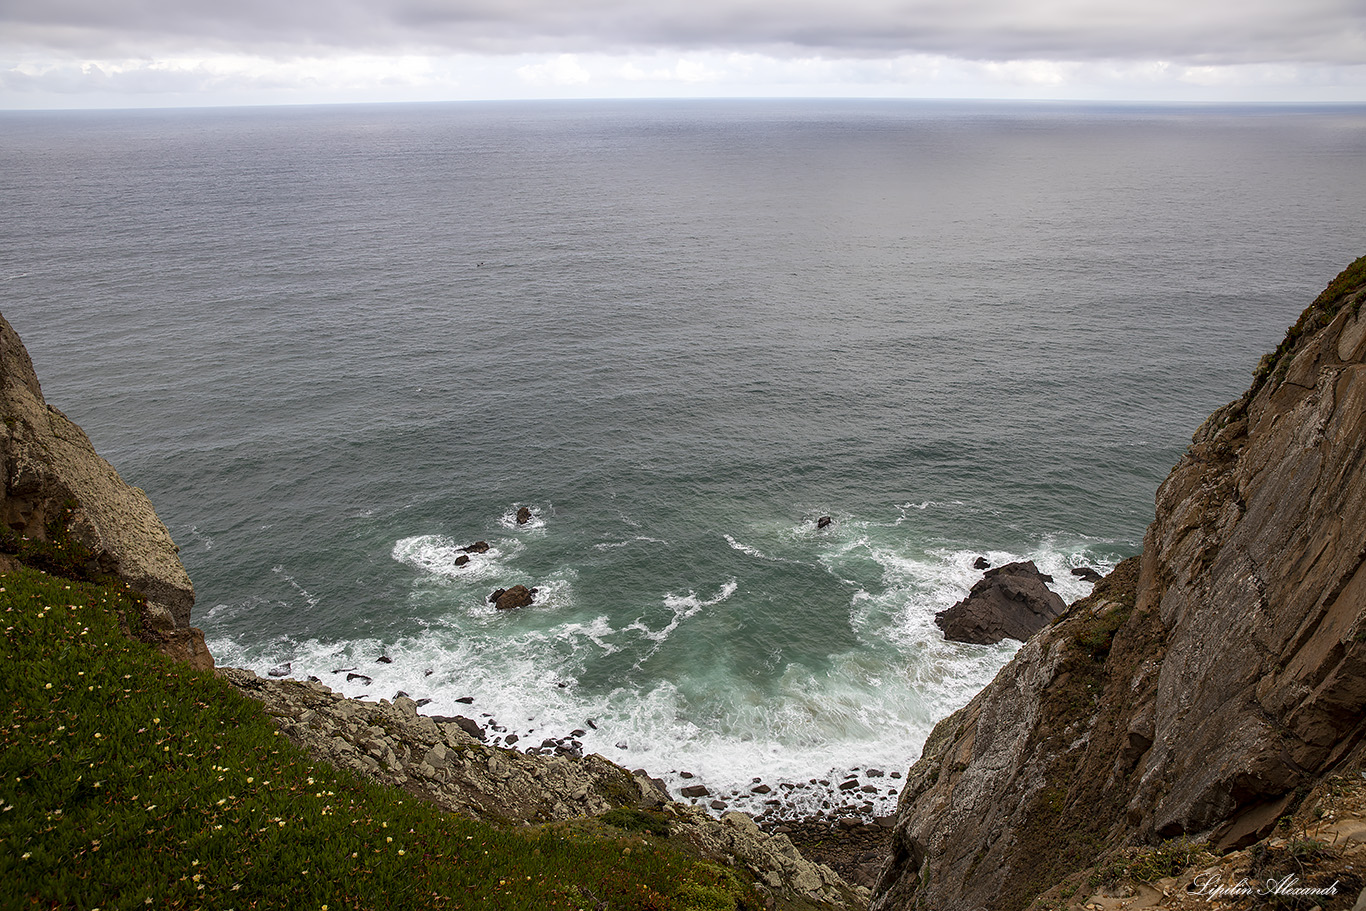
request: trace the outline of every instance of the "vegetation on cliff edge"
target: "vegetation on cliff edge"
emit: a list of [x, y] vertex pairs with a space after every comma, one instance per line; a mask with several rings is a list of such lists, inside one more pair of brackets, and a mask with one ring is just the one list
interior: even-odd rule
[[405, 795], [316, 762], [281, 737], [258, 703], [242, 696], [212, 675], [185, 669], [120, 633], [119, 617], [137, 609], [126, 589], [59, 578], [25, 567], [0, 577], [0, 653], [4, 714], [0, 719], [0, 907], [96, 909], [183, 908], [243, 909], [482, 908], [496, 909], [621, 908], [737, 911], [761, 906], [755, 893], [726, 868], [699, 859], [652, 835], [598, 825], [572, 830], [506, 830], [439, 812]]

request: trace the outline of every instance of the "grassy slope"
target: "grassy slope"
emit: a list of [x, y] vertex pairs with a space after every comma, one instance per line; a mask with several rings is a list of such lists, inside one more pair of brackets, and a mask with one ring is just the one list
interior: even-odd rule
[[241, 696], [211, 675], [189, 671], [120, 634], [119, 616], [136, 609], [120, 588], [70, 581], [25, 568], [0, 577], [0, 901], [0, 908], [213, 908], [364, 909], [441, 908], [551, 909], [562, 908], [742, 909], [762, 906], [730, 871], [681, 852], [662, 839], [601, 826], [511, 831], [437, 812], [396, 790], [382, 788], [318, 763], [280, 737], [258, 703]]

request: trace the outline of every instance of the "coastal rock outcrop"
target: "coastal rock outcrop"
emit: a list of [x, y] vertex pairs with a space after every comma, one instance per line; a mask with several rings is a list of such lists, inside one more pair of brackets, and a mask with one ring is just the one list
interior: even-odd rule
[[485, 745], [458, 723], [419, 714], [417, 703], [406, 696], [376, 703], [347, 698], [319, 682], [264, 678], [248, 670], [221, 668], [216, 672], [240, 691], [262, 702], [282, 733], [319, 758], [388, 785], [397, 786], [441, 808], [488, 821], [527, 825], [600, 815], [619, 807], [653, 811], [666, 821], [670, 831], [711, 855], [745, 865], [763, 887], [805, 907], [862, 908], [869, 892], [850, 887], [830, 868], [805, 860], [786, 836], [763, 833], [752, 819], [740, 813], [727, 813], [719, 820], [700, 809], [670, 800], [662, 785], [642, 772], [630, 772], [600, 756], [534, 755]]
[[1246, 395], [1210, 416], [1157, 494], [1156, 518], [1146, 533], [1143, 554], [1122, 563], [1055, 623], [1031, 637], [986, 690], [934, 729], [901, 794], [891, 856], [875, 890], [872, 909], [1018, 909], [1052, 888], [1055, 897], [1081, 885], [1079, 871], [1124, 848], [1184, 836], [1207, 841], [1216, 850], [1238, 848], [1264, 836], [1328, 775], [1359, 770], [1366, 759], [1366, 313], [1365, 257], [1346, 269], [1303, 314], [1274, 353], [1263, 360]]
[[27, 541], [64, 551], [63, 558], [77, 560], [70, 568], [87, 576], [104, 575], [117, 577], [146, 600], [139, 636], [174, 657], [204, 669], [213, 667], [201, 632], [189, 626], [195, 592], [169, 533], [143, 490], [128, 485], [96, 451], [83, 430], [44, 399], [32, 362], [16, 331], [0, 316], [0, 460], [3, 465], [3, 498], [0, 502], [0, 522], [8, 531], [7, 550], [21, 558]]
[[948, 640], [979, 644], [994, 644], [1007, 637], [1023, 641], [1065, 611], [1066, 605], [1060, 596], [1046, 587], [1051, 578], [1039, 572], [1032, 560], [1007, 564], [988, 571], [971, 589], [967, 598], [936, 614], [935, 621]]

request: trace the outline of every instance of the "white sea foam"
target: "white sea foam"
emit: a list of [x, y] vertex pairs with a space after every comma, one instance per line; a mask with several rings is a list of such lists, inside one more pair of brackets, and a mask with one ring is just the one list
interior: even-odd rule
[[[498, 519], [499, 524], [504, 528], [511, 530], [543, 530], [546, 526], [545, 515], [551, 511], [551, 507], [542, 508], [531, 504], [513, 503]], [[519, 524], [517, 520], [518, 511], [524, 506], [530, 510], [530, 519], [525, 523]]]
[[642, 535], [638, 535], [626, 540], [609, 542], [602, 542], [594, 544], [594, 548], [598, 550], [608, 550], [629, 547], [639, 543], [643, 543], [667, 545], [668, 541], [661, 539]]
[[[1069, 571], [1085, 563], [1105, 573], [1118, 559], [1098, 556], [1093, 548], [1045, 539], [1025, 552], [908, 547], [894, 517], [880, 524], [842, 515], [834, 527], [816, 535], [808, 521], [779, 523], [744, 533], [763, 547], [726, 535], [727, 546], [746, 555], [822, 568], [847, 585], [849, 626], [857, 642], [818, 668], [787, 661], [777, 642], [751, 656], [762, 673], [751, 682], [718, 665], [686, 666], [681, 675], [661, 680], [647, 664], [690, 622], [703, 623], [741, 591], [737, 577], [716, 583], [719, 587], [666, 592], [657, 604], [667, 612], [641, 613], [629, 624], [576, 602], [574, 568], [565, 566], [526, 583], [539, 587], [534, 607], [508, 615], [485, 604], [432, 617], [421, 632], [387, 643], [368, 638], [339, 642], [281, 639], [246, 649], [223, 639], [210, 644], [225, 663], [246, 665], [260, 672], [289, 659], [295, 677], [313, 675], [348, 695], [390, 699], [399, 691], [430, 702], [423, 710], [432, 714], [465, 714], [487, 725], [495, 744], [514, 734], [523, 750], [580, 729], [583, 749], [662, 777], [673, 790], [700, 782], [732, 808], [759, 814], [781, 799], [781, 813], [797, 815], [850, 804], [874, 815], [892, 812], [900, 781], [868, 771], [904, 772], [936, 721], [967, 702], [1016, 651], [1017, 642], [982, 647], [944, 641], [933, 615], [963, 597], [982, 573], [972, 565], [982, 555], [994, 565], [1027, 558], [1055, 577], [1054, 588], [1069, 602], [1091, 588]], [[535, 543], [507, 536], [460, 568], [452, 565], [462, 548], [443, 535], [424, 535], [399, 540], [392, 557], [436, 579], [503, 583], [526, 574], [517, 564]], [[604, 692], [600, 667], [625, 657], [626, 675]], [[760, 778], [774, 793], [753, 793], [753, 778]], [[851, 776], [859, 782], [853, 793], [838, 790]], [[659, 541], [642, 535], [621, 540], [622, 544]]]
[[[522, 549], [522, 544], [514, 539], [501, 539], [489, 543], [489, 549], [483, 553], [467, 552], [464, 544], [459, 544], [442, 535], [420, 535], [396, 541], [391, 554], [393, 559], [437, 576], [470, 581], [482, 581], [500, 578], [506, 575], [505, 563]], [[457, 562], [462, 557], [468, 557], [468, 562], [462, 564]]]

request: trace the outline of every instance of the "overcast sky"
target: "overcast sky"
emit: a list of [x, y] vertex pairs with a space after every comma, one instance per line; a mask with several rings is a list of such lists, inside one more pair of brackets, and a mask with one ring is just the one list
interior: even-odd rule
[[946, 97], [1185, 101], [1366, 102], [1366, 0], [0, 0], [0, 108], [86, 107], [585, 97], [710, 97], [765, 96]]

